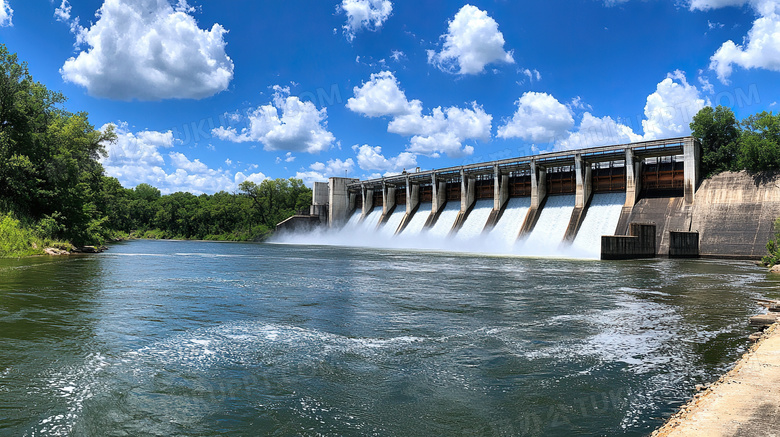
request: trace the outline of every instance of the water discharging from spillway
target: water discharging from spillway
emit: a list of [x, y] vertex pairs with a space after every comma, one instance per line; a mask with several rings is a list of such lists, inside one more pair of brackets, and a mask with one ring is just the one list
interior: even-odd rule
[[474, 207], [461, 228], [455, 236], [458, 240], [467, 240], [479, 237], [483, 231], [487, 221], [494, 206], [494, 199], [484, 199], [482, 200], [477, 200]]
[[575, 203], [575, 195], [556, 195], [554, 196], [549, 196], [541, 212], [535, 227], [523, 244], [527, 249], [533, 253], [542, 253], [556, 251], [562, 243], [574, 209]]
[[424, 225], [429, 217], [432, 210], [432, 202], [422, 202], [419, 206], [416, 212], [402, 233], [403, 236], [415, 236], [423, 232]]
[[292, 244], [319, 244], [323, 245], [447, 251], [532, 256], [579, 258], [598, 258], [600, 251], [600, 239], [602, 235], [614, 235], [624, 199], [624, 193], [595, 194], [573, 245], [564, 243], [563, 239], [574, 209], [575, 195], [549, 195], [531, 235], [517, 239], [530, 208], [530, 198], [510, 198], [499, 220], [489, 232], [483, 232], [493, 207], [493, 199], [478, 200], [459, 231], [452, 235], [451, 231], [460, 211], [461, 203], [456, 201], [448, 202], [431, 228], [426, 229], [425, 224], [431, 216], [432, 202], [422, 202], [401, 233], [396, 233], [407, 211], [402, 205], [397, 207], [384, 224], [378, 226], [383, 207], [375, 207], [371, 213], [361, 221], [361, 210], [355, 211], [342, 229], [320, 229], [308, 234], [287, 235], [276, 238], [276, 242]]
[[456, 220], [461, 207], [460, 202], [448, 202], [434, 225], [427, 233], [430, 237], [437, 238], [443, 238], [447, 236], [451, 230]]
[[602, 193], [594, 194], [587, 212], [575, 239], [572, 245], [572, 249], [580, 251], [593, 251], [594, 248], [600, 248], [602, 235], [614, 235], [621, 213], [625, 198], [625, 193], [619, 192], [617, 193]]
[[521, 230], [522, 226], [531, 204], [531, 200], [528, 196], [524, 198], [512, 198], [508, 201], [504, 212], [499, 221], [490, 232], [489, 237], [498, 244], [507, 247], [513, 247]]
[[396, 206], [394, 211], [383, 226], [381, 226], [380, 231], [383, 235], [389, 236], [393, 236], [396, 232], [402, 220], [406, 213], [406, 209], [404, 205]]

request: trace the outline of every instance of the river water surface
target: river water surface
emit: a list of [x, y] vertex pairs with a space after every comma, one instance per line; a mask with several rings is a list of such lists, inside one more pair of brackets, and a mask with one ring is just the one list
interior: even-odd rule
[[777, 284], [763, 270], [746, 262], [653, 260], [638, 262], [605, 262], [289, 245], [136, 241], [115, 245], [107, 253], [92, 256], [0, 260], [0, 436], [279, 435], [505, 435], [510, 436], [647, 435], [692, 394], [695, 385], [715, 380], [746, 349], [747, 317], [758, 312], [753, 297], [778, 297]]

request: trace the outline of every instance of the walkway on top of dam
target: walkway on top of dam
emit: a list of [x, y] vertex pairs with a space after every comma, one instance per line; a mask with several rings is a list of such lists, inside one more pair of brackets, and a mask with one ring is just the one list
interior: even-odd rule
[[433, 175], [440, 179], [457, 178], [462, 171], [469, 175], [492, 174], [497, 166], [500, 173], [504, 174], [517, 171], [530, 170], [533, 162], [537, 167], [546, 168], [574, 166], [578, 156], [585, 162], [590, 163], [617, 161], [624, 161], [626, 157], [626, 151], [630, 149], [636, 159], [683, 155], [685, 143], [693, 141], [693, 137], [680, 137], [667, 139], [562, 151], [545, 153], [460, 166], [415, 172], [410, 171], [397, 175], [350, 183], [346, 187], [353, 189], [364, 187], [376, 187], [385, 184], [406, 184], [407, 177], [412, 182], [430, 181]]

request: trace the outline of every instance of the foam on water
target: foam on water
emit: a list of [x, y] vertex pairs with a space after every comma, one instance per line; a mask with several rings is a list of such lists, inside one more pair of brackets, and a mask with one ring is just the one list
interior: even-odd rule
[[601, 236], [606, 235], [614, 235], [620, 216], [625, 199], [625, 193], [620, 192], [618, 193], [598, 193], [593, 195], [589, 208], [572, 245], [572, 249], [586, 253], [596, 258], [600, 256], [601, 242]]
[[479, 237], [481, 234], [493, 209], [494, 203], [493, 199], [482, 199], [476, 201], [474, 207], [461, 228], [456, 235], [456, 238], [460, 240], [465, 240]]

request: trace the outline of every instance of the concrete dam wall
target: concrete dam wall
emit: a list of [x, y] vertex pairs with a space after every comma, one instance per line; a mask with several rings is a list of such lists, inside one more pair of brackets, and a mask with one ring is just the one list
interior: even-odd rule
[[331, 234], [315, 238], [330, 238], [342, 244], [363, 244], [393, 247], [451, 249], [537, 255], [577, 256], [583, 253], [614, 259], [654, 256], [689, 257], [703, 256], [758, 259], [766, 253], [766, 242], [773, 237], [773, 223], [780, 215], [780, 175], [753, 176], [746, 173], [725, 173], [703, 181], [699, 177], [700, 146], [692, 137], [671, 139], [557, 152], [436, 170], [405, 172], [399, 175], [364, 181], [346, 178], [331, 178], [328, 183], [315, 184], [312, 211], [279, 226], [283, 230], [293, 230], [296, 223], [306, 226], [309, 222], [318, 220]]
[[766, 244], [774, 235], [773, 223], [780, 215], [780, 174], [752, 176], [744, 172], [734, 173], [728, 172], [703, 181], [696, 193], [696, 200], [693, 206], [690, 230], [700, 232], [700, 253], [705, 256], [758, 258], [766, 254]]

